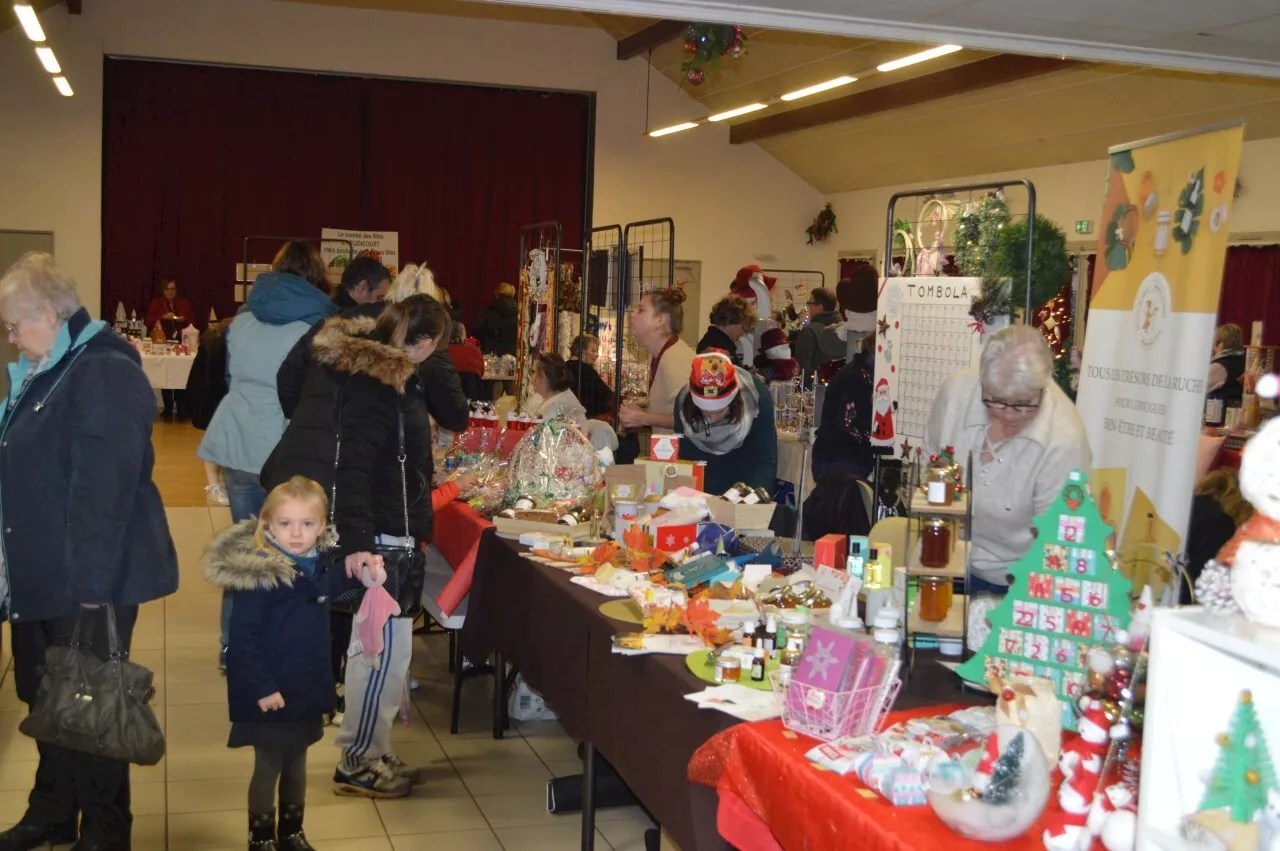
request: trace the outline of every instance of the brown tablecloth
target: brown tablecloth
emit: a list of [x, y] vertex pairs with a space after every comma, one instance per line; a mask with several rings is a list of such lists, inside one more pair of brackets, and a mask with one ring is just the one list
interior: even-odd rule
[[[518, 665], [530, 686], [541, 693], [572, 737], [592, 743], [611, 764], [648, 811], [684, 851], [730, 848], [716, 831], [717, 798], [714, 789], [688, 782], [687, 766], [694, 752], [713, 735], [738, 723], [732, 717], [712, 710], [701, 710], [682, 696], [708, 687], [688, 671], [683, 657], [666, 655], [624, 656], [611, 654], [611, 637], [618, 632], [632, 631], [637, 627], [612, 620], [598, 612], [606, 598], [570, 583], [570, 574], [525, 559], [517, 543], [487, 533], [482, 540], [473, 578], [467, 618], [461, 633], [462, 653], [477, 661], [500, 651], [508, 662]], [[924, 654], [919, 654], [914, 672], [897, 701], [897, 708], [960, 700], [954, 675], [938, 666]]]

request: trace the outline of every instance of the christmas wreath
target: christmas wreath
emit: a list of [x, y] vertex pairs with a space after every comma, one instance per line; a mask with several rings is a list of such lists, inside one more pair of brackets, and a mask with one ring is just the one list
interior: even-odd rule
[[837, 233], [836, 217], [831, 204], [827, 203], [823, 209], [819, 212], [811, 224], [805, 229], [808, 236], [808, 244], [821, 243], [826, 241], [832, 233]]
[[690, 85], [699, 85], [704, 81], [707, 70], [719, 68], [722, 57], [727, 55], [735, 60], [745, 54], [747, 37], [741, 26], [720, 24], [700, 24], [690, 24], [684, 31], [685, 40], [684, 49], [691, 56], [680, 67]]

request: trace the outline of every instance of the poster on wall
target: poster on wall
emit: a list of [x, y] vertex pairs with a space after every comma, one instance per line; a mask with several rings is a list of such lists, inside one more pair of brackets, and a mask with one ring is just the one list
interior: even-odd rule
[[1189, 518], [1204, 400], [1243, 132], [1243, 121], [1111, 148], [1098, 244], [1077, 400], [1093, 453], [1093, 489], [1104, 522], [1116, 529], [1122, 571], [1132, 580], [1134, 595], [1149, 583], [1157, 598], [1166, 587], [1176, 594], [1165, 555], [1182, 551]]
[[977, 366], [985, 336], [993, 330], [974, 321], [969, 312], [972, 300], [981, 291], [979, 278], [925, 277], [897, 277], [881, 279], [875, 345], [872, 446], [892, 447], [895, 458], [913, 461], [924, 451], [926, 426], [933, 401], [942, 382], [954, 372]]
[[336, 285], [340, 280], [344, 269], [349, 262], [348, 241], [355, 256], [367, 254], [387, 266], [393, 279], [399, 270], [398, 255], [398, 232], [385, 232], [323, 228], [321, 235], [321, 254], [325, 264], [327, 277], [331, 285]]

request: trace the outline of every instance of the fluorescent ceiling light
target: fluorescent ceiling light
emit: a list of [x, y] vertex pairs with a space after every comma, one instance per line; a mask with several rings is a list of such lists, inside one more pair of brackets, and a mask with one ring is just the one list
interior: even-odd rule
[[856, 82], [857, 78], [852, 76], [842, 76], [837, 78], [805, 88], [782, 95], [780, 100], [787, 101], [792, 101], [836, 88], [851, 83]]
[[888, 72], [953, 53], [963, 49], [960, 45], [943, 45], [879, 65], [876, 69], [881, 72]]
[[686, 122], [650, 132], [648, 135], [651, 137], [658, 137], [667, 135], [693, 128], [699, 125], [694, 122]]
[[766, 104], [760, 103], [755, 103], [713, 115], [708, 117], [708, 121], [716, 122], [761, 110], [766, 108]]
[[35, 11], [30, 5], [15, 3], [13, 8], [20, 23], [28, 38], [34, 42], [45, 42], [45, 35]]
[[72, 88], [64, 76], [56, 76], [53, 79], [59, 93], [66, 97], [71, 97], [73, 94]]
[[37, 47], [36, 52], [41, 63], [47, 72], [54, 74], [60, 74], [61, 70], [60, 66], [52, 49], [48, 47]]

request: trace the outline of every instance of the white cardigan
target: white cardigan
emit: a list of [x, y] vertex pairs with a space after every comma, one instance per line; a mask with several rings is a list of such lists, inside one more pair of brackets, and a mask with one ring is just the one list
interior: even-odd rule
[[1007, 440], [995, 450], [993, 459], [983, 469], [980, 456], [989, 423], [977, 370], [965, 370], [949, 377], [937, 393], [927, 426], [926, 451], [930, 455], [949, 445], [955, 448], [957, 461], [967, 470], [972, 452], [973, 518], [971, 562], [976, 575], [995, 584], [1006, 585], [1009, 566], [1027, 553], [1033, 541], [1032, 520], [1050, 507], [1073, 469], [1089, 472], [1092, 458], [1084, 425], [1070, 399], [1052, 382], [1046, 386], [1040, 410], [1018, 435]]

